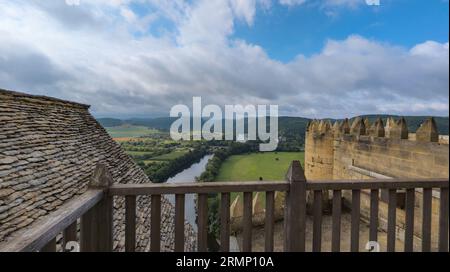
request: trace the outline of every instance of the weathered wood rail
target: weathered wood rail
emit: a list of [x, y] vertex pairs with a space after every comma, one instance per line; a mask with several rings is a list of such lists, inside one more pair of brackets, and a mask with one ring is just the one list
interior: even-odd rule
[[274, 196], [276, 191], [286, 192], [284, 224], [284, 250], [301, 252], [306, 250], [306, 221], [307, 191], [313, 191], [313, 231], [312, 250], [317, 252], [322, 250], [322, 191], [333, 191], [332, 208], [332, 238], [330, 250], [334, 252], [341, 251], [341, 226], [343, 190], [351, 190], [351, 251], [358, 251], [360, 244], [360, 216], [361, 190], [370, 191], [370, 241], [377, 241], [379, 224], [379, 200], [380, 190], [388, 190], [387, 251], [395, 251], [396, 233], [397, 190], [406, 189], [404, 251], [413, 252], [415, 190], [423, 189], [422, 234], [422, 251], [431, 251], [431, 237], [432, 189], [438, 189], [440, 193], [439, 226], [439, 251], [448, 252], [449, 242], [449, 179], [407, 179], [307, 181], [299, 161], [293, 161], [284, 181], [227, 182], [172, 184], [113, 184], [104, 167], [100, 167], [89, 190], [79, 198], [69, 202], [51, 216], [38, 227], [0, 248], [1, 251], [56, 251], [56, 234], [63, 232], [63, 243], [77, 240], [77, 218], [81, 217], [80, 224], [80, 251], [112, 251], [112, 209], [113, 197], [125, 197], [125, 250], [131, 252], [135, 250], [136, 238], [136, 197], [142, 195], [151, 195], [151, 224], [150, 251], [155, 252], [160, 251], [160, 242], [161, 196], [169, 194], [175, 195], [175, 251], [184, 251], [184, 202], [186, 194], [197, 194], [198, 235], [197, 239], [198, 251], [207, 251], [207, 234], [208, 194], [220, 194], [220, 232], [221, 252], [230, 251], [230, 192], [244, 193], [243, 208], [243, 239], [242, 250], [248, 252], [252, 250], [252, 192], [265, 192], [266, 199], [265, 208], [265, 251], [274, 251]]

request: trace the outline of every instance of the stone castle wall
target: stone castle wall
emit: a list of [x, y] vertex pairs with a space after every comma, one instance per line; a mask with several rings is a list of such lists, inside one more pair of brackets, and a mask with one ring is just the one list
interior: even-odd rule
[[[402, 178], [429, 178], [448, 177], [449, 171], [449, 159], [448, 140], [444, 137], [439, 137], [434, 120], [430, 119], [423, 123], [415, 135], [408, 132], [405, 119], [398, 120], [388, 119], [386, 127], [380, 119], [371, 125], [367, 119], [356, 118], [350, 127], [349, 120], [332, 125], [326, 121], [312, 121], [308, 127], [306, 135], [305, 152], [305, 173], [308, 180], [341, 179]], [[421, 234], [422, 192], [417, 189], [416, 194], [415, 226], [416, 242], [419, 243]], [[437, 243], [439, 204], [439, 191], [433, 192], [432, 238], [433, 242]], [[403, 234], [405, 213], [402, 207], [404, 192], [398, 191], [399, 207], [397, 211], [397, 234], [401, 240]], [[387, 209], [386, 196], [385, 192], [380, 192], [380, 228], [386, 229]], [[363, 191], [361, 195], [361, 214], [364, 220], [369, 218], [370, 204], [369, 192]], [[344, 202], [350, 203], [351, 199], [351, 192], [344, 192]]]

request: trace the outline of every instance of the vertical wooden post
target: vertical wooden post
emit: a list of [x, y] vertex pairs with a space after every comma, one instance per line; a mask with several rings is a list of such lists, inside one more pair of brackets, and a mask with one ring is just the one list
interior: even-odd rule
[[175, 197], [175, 248], [175, 252], [183, 252], [184, 250], [184, 239], [185, 239], [184, 235], [185, 211], [185, 195], [183, 194], [176, 194]]
[[439, 251], [442, 252], [448, 252], [449, 240], [449, 189], [448, 187], [446, 188], [441, 188], [440, 193], [440, 205], [439, 226]]
[[252, 248], [252, 192], [244, 192], [243, 216], [243, 247], [242, 245], [243, 252], [251, 252]]
[[274, 248], [274, 211], [275, 207], [274, 198], [275, 192], [271, 191], [267, 191], [266, 194], [266, 198], [265, 225], [265, 251], [268, 252], [273, 252]]
[[286, 222], [285, 251], [296, 252], [304, 252], [305, 250], [306, 215], [306, 180], [303, 169], [299, 161], [293, 161], [287, 173], [286, 177], [290, 184], [290, 188], [286, 195], [286, 203], [285, 210], [286, 208], [285, 218]]
[[56, 252], [56, 238], [54, 238], [48, 242], [40, 251], [41, 252]]
[[136, 247], [136, 196], [125, 196], [125, 251], [128, 252], [134, 252]]
[[333, 193], [333, 197], [332, 218], [332, 252], [340, 252], [341, 227], [341, 223], [342, 203], [342, 191], [340, 190], [334, 190]]
[[221, 248], [221, 252], [229, 252], [230, 246], [230, 224], [229, 226], [230, 220], [230, 193], [222, 193], [221, 196], [221, 205], [220, 210], [221, 208], [220, 219], [220, 234]]
[[73, 241], [78, 241], [77, 238], [77, 231], [78, 233], [77, 226], [77, 221], [75, 220], [72, 224], [67, 227], [63, 232], [63, 239], [62, 250], [64, 253], [67, 249], [66, 248], [67, 243]]
[[161, 195], [157, 195], [153, 194], [152, 196], [151, 194], [151, 221], [150, 225], [151, 231], [150, 230], [151, 238], [150, 248], [151, 252], [160, 252], [161, 234]]
[[369, 237], [369, 241], [378, 241], [378, 228], [379, 214], [378, 216], [379, 210], [379, 190], [377, 189], [372, 189], [370, 192], [370, 226]]
[[112, 178], [106, 166], [102, 164], [98, 164], [95, 169], [89, 184], [89, 188], [100, 188], [104, 189], [104, 198], [81, 217], [81, 231], [80, 238], [81, 246], [80, 244], [81, 251], [100, 251], [107, 252], [112, 251], [113, 243], [113, 198], [108, 195], [108, 189], [113, 182]]
[[350, 243], [351, 248], [351, 252], [359, 252], [360, 236], [360, 201], [361, 203], [360, 197], [361, 191], [359, 190], [352, 190], [352, 198], [351, 219], [351, 239]]
[[422, 251], [425, 252], [430, 252], [431, 250], [431, 237], [432, 215], [432, 189], [430, 188], [424, 188], [423, 191], [422, 217]]
[[197, 241], [198, 245], [197, 247], [199, 252], [207, 252], [208, 248], [207, 244], [208, 226], [208, 198], [207, 194], [198, 194], [197, 219], [198, 230], [197, 235]]

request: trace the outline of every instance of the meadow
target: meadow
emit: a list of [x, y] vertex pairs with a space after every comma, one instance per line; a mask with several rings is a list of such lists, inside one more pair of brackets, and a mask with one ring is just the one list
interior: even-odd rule
[[[290, 164], [294, 160], [299, 160], [303, 166], [304, 164], [304, 152], [263, 152], [259, 153], [255, 153], [240, 155], [234, 155], [230, 157], [223, 163], [217, 176], [215, 181], [251, 181], [266, 180], [276, 181], [285, 180], [285, 176]], [[239, 194], [242, 202], [243, 198], [243, 193], [231, 193], [231, 201], [233, 202]], [[265, 202], [265, 195], [261, 199], [260, 205], [264, 208]], [[255, 196], [256, 192], [252, 194]]]
[[264, 180], [284, 180], [285, 176], [290, 164], [294, 160], [299, 160], [304, 165], [304, 152], [262, 152], [260, 153], [255, 153], [240, 155], [234, 155], [230, 157], [223, 163], [217, 176], [215, 181], [256, 181], [260, 179], [260, 177]]
[[126, 125], [124, 126], [110, 127], [106, 128], [107, 132], [109, 133], [112, 138], [133, 138], [140, 137], [152, 134], [159, 133], [159, 131], [154, 129], [152, 129], [142, 126], [134, 126]]

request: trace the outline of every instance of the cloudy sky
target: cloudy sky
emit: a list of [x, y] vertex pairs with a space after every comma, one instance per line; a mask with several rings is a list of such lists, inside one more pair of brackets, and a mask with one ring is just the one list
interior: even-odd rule
[[281, 115], [313, 117], [347, 117], [361, 114], [386, 113], [405, 115], [435, 115], [448, 116], [449, 100], [449, 5], [448, 0], [380, 0], [380, 5], [367, 5], [365, 0], [96, 0], [0, 0], [0, 88], [58, 97], [92, 105], [91, 112], [97, 116], [130, 117], [167, 116], [173, 105], [181, 103], [191, 105], [193, 96], [201, 96], [204, 103], [224, 104], [278, 104]]

